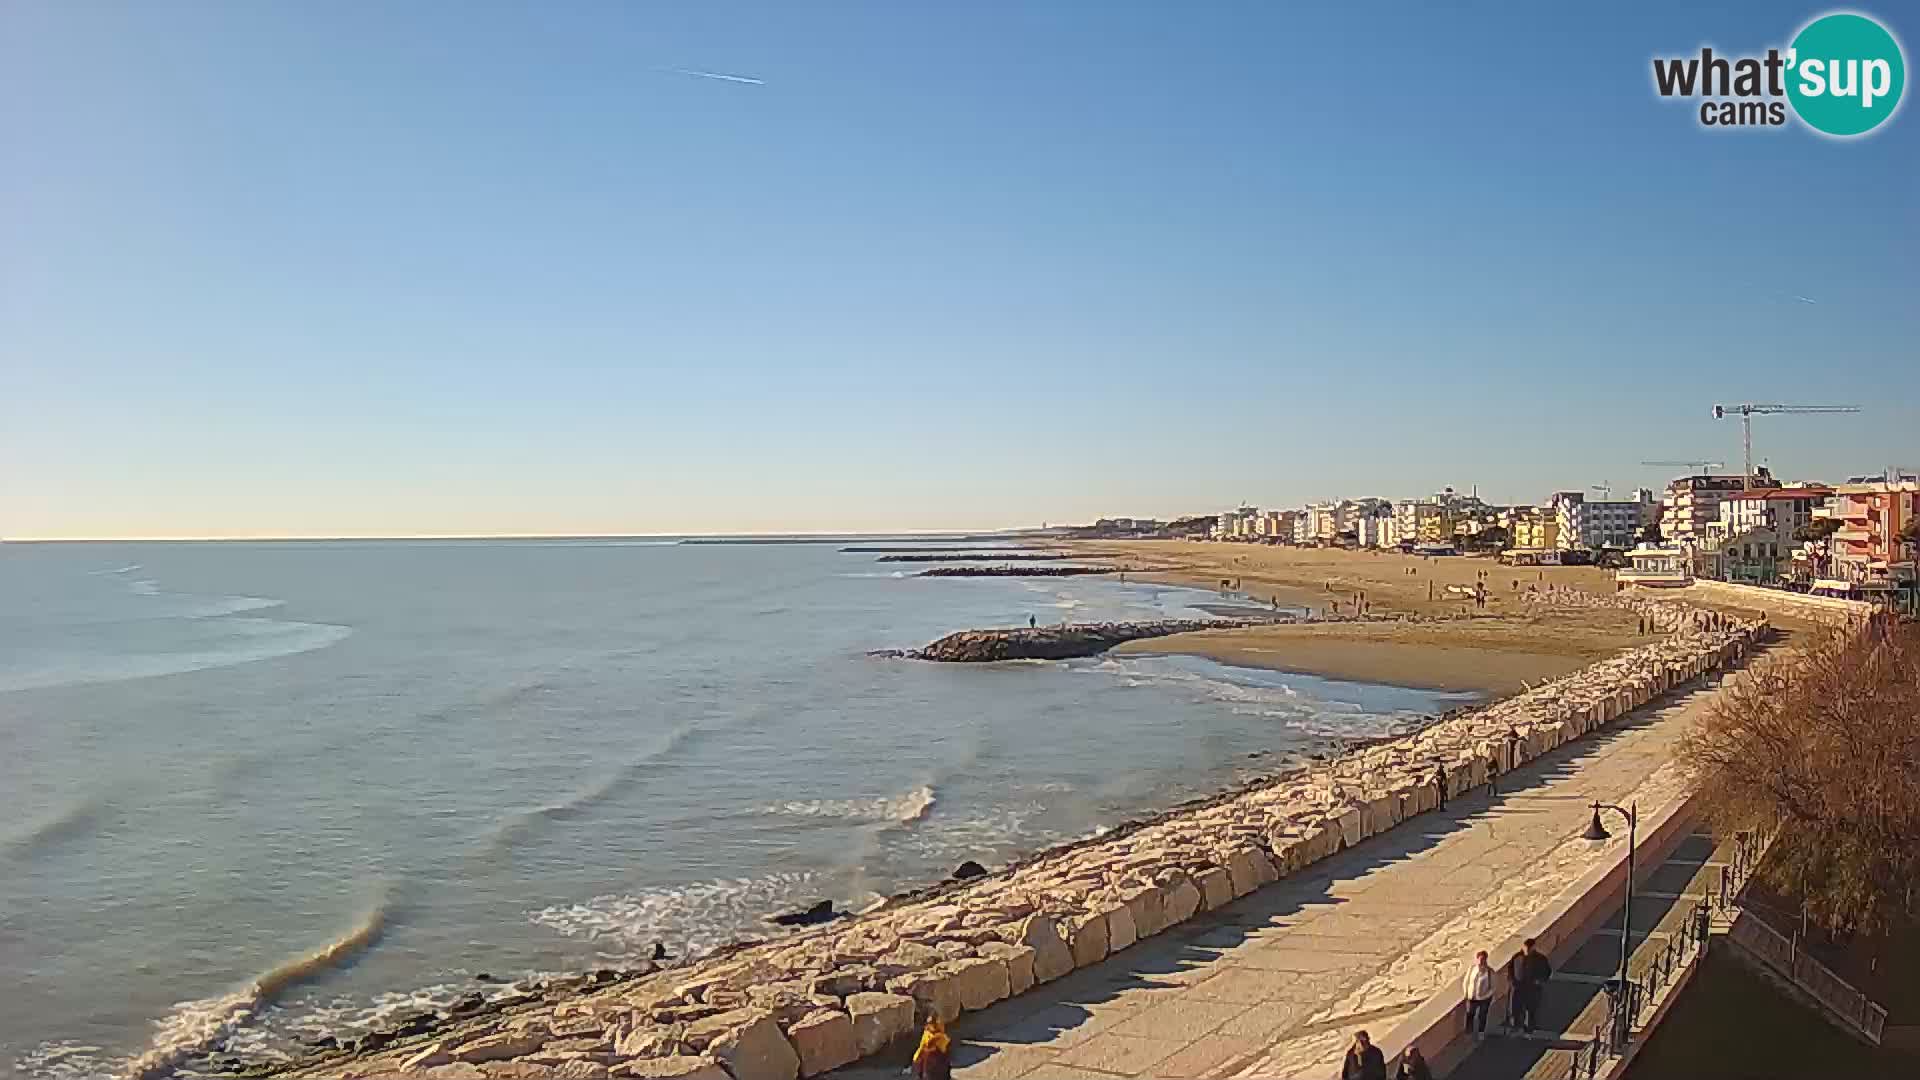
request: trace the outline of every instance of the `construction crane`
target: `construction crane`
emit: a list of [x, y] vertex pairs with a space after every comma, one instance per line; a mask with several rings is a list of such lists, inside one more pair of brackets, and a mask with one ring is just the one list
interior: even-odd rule
[[1857, 413], [1862, 410], [1855, 406], [1765, 404], [1742, 403], [1738, 404], [1714, 404], [1712, 413], [1717, 420], [1723, 418], [1729, 413], [1738, 413], [1742, 421], [1744, 460], [1743, 488], [1750, 489], [1753, 484], [1753, 469], [1751, 419], [1752, 415], [1838, 413]]
[[1590, 485], [1590, 489], [1601, 493], [1601, 501], [1610, 501], [1612, 488], [1610, 482], [1603, 482], [1599, 484]]
[[1652, 467], [1677, 467], [1710, 472], [1713, 468], [1724, 468], [1725, 463], [1721, 461], [1715, 461], [1695, 460], [1691, 461], [1671, 460], [1640, 461], [1641, 466]]

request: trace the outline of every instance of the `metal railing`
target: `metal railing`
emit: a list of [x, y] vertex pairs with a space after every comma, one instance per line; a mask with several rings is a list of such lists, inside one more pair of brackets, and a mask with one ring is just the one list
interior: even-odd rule
[[1838, 1018], [1859, 1030], [1871, 1043], [1881, 1044], [1887, 1011], [1800, 947], [1797, 934], [1788, 937], [1768, 925], [1755, 913], [1747, 911], [1734, 920], [1729, 932], [1730, 939], [1784, 975]]
[[1624, 987], [1617, 978], [1606, 985], [1608, 1006], [1606, 1018], [1597, 1026], [1590, 1039], [1573, 1051], [1565, 1080], [1592, 1080], [1627, 1050], [1634, 1028], [1659, 995], [1707, 951], [1711, 938], [1712, 898], [1699, 900], [1688, 913], [1678, 930], [1668, 937], [1665, 944], [1630, 968]]

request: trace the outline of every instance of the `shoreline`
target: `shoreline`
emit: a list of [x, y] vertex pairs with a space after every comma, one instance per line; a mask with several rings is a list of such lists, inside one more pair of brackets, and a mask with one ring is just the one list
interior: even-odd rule
[[[1337, 603], [1344, 613], [1363, 599], [1374, 618], [1363, 622], [1307, 620], [1265, 627], [1177, 635], [1117, 646], [1116, 655], [1191, 655], [1237, 666], [1431, 691], [1476, 693], [1493, 700], [1564, 675], [1650, 640], [1632, 616], [1613, 608], [1546, 612], [1527, 602], [1527, 587], [1547, 588], [1604, 574], [1588, 568], [1518, 570], [1480, 559], [1438, 559], [1387, 553], [1167, 541], [1137, 541], [1134, 553], [1114, 552], [1110, 541], [1081, 557], [1106, 560], [1145, 581], [1217, 593], [1224, 603], [1281, 603], [1320, 615]], [[1478, 611], [1455, 599], [1426, 600], [1426, 589], [1485, 581], [1488, 607]], [[1237, 582], [1241, 588], [1223, 593], [1216, 587], [1223, 581]]]
[[1132, 943], [1297, 871], [1431, 805], [1430, 761], [1450, 760], [1457, 791], [1484, 782], [1491, 740], [1519, 738], [1523, 761], [1594, 730], [1679, 682], [1741, 656], [1766, 624], [1699, 630], [1678, 610], [1654, 639], [1531, 692], [1449, 711], [1412, 730], [1372, 741], [1327, 761], [1293, 765], [1122, 823], [1097, 835], [1044, 848], [980, 877], [903, 890], [857, 915], [795, 934], [738, 941], [653, 975], [632, 976], [617, 994], [573, 984], [490, 1017], [467, 1018], [385, 1044], [379, 1053], [335, 1053], [266, 1066], [258, 1074], [337, 1076], [391, 1075], [453, 1062], [531, 1055], [577, 1026], [565, 1053], [608, 1065], [636, 1058], [659, 1060], [660, 1066], [717, 1068], [751, 1045], [764, 1045], [808, 1076], [857, 1060], [904, 1036], [928, 1013], [950, 1019], [1099, 961]]

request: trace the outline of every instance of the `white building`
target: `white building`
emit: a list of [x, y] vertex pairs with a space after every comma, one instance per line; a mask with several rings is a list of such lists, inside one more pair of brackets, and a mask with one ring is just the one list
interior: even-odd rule
[[1582, 492], [1565, 491], [1555, 493], [1550, 504], [1557, 523], [1557, 545], [1561, 550], [1606, 548], [1624, 551], [1633, 548], [1645, 526], [1655, 520], [1660, 508], [1650, 491], [1641, 488], [1628, 500], [1587, 500]]
[[1833, 494], [1830, 488], [1810, 486], [1753, 489], [1727, 495], [1720, 503], [1718, 522], [1710, 523], [1709, 530], [1719, 540], [1754, 529], [1772, 529], [1789, 538], [1812, 522], [1815, 509], [1822, 507]]

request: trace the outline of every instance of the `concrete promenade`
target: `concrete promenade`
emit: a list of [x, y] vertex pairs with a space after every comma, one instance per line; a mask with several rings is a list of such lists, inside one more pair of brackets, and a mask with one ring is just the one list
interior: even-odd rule
[[[1719, 676], [1711, 676], [1657, 700], [1601, 731], [1551, 752], [1503, 778], [1496, 799], [1479, 790], [1208, 914], [1089, 967], [984, 1011], [967, 1014], [954, 1024], [956, 1075], [974, 1080], [1021, 1077], [1331, 1077], [1356, 1027], [1382, 1036], [1436, 992], [1457, 982], [1476, 949], [1490, 949], [1497, 967], [1509, 938], [1561, 891], [1624, 847], [1624, 835], [1596, 848], [1579, 839], [1594, 800], [1639, 804], [1643, 820], [1683, 797], [1684, 785], [1671, 756], [1676, 741], [1704, 706]], [[847, 1080], [898, 1076], [904, 1061], [881, 1057], [835, 1072]]]

